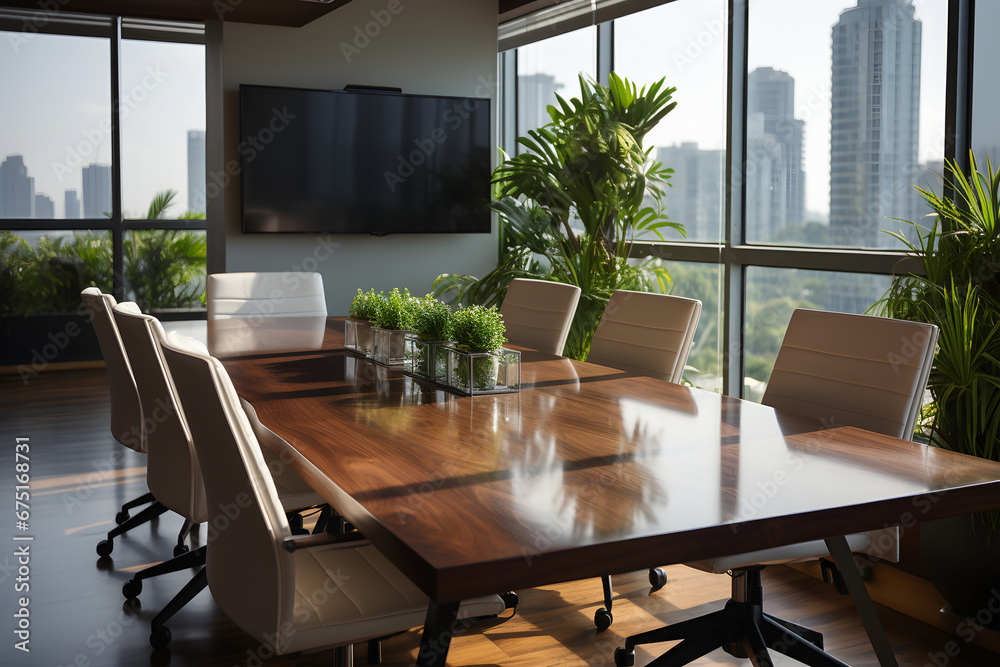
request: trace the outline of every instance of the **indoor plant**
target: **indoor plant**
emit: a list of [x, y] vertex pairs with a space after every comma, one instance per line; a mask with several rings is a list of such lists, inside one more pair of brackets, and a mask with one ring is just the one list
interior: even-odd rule
[[349, 311], [349, 316], [345, 322], [345, 348], [361, 353], [369, 357], [373, 355], [374, 344], [372, 331], [373, 323], [385, 302], [385, 297], [382, 292], [376, 293], [372, 288], [365, 294], [359, 287], [358, 294], [353, 298]]
[[451, 339], [452, 312], [450, 306], [429, 296], [416, 300], [413, 311], [412, 325], [413, 333], [407, 334], [405, 346], [406, 370], [417, 376], [434, 381], [445, 381], [447, 371], [447, 356], [442, 350], [448, 345]]
[[374, 338], [374, 349], [373, 358], [376, 363], [388, 365], [402, 364], [404, 359], [404, 350], [405, 334], [411, 329], [415, 299], [411, 297], [408, 289], [404, 288], [402, 292], [397, 288], [393, 288], [379, 308], [374, 320], [373, 334]]
[[[873, 308], [876, 312], [895, 318], [933, 323], [940, 328], [938, 347], [928, 385], [933, 401], [923, 409], [918, 430], [932, 445], [991, 460], [1000, 460], [1000, 249], [1000, 229], [996, 226], [1000, 199], [1000, 178], [987, 157], [986, 172], [979, 171], [975, 156], [970, 154], [970, 167], [967, 175], [956, 162], [948, 162], [942, 180], [954, 189], [954, 199], [918, 188], [934, 213], [929, 230], [914, 223], [918, 240], [911, 244], [902, 234], [894, 234], [922, 264], [924, 275], [895, 276], [887, 294]], [[993, 589], [1000, 585], [997, 512], [924, 523], [921, 527], [921, 557], [928, 575], [956, 611], [973, 614], [983, 608]], [[975, 562], [982, 562], [981, 572], [976, 573]]]
[[664, 189], [672, 171], [649, 157], [653, 148], [643, 148], [644, 136], [677, 105], [670, 100], [676, 89], [664, 86], [664, 79], [641, 89], [612, 72], [607, 88], [580, 77], [580, 97], [567, 101], [556, 95], [558, 106], [547, 107], [552, 122], [516, 140], [525, 150], [512, 158], [501, 152], [502, 162], [493, 173], [495, 208], [503, 223], [502, 248], [499, 267], [481, 279], [472, 276], [443, 274], [434, 283], [434, 295], [441, 296], [454, 290], [457, 302], [487, 305], [500, 304], [511, 280], [518, 277], [538, 277], [579, 286], [582, 292], [565, 351], [566, 356], [585, 359], [593, 332], [614, 289], [668, 292], [669, 276], [658, 260], [648, 259], [636, 266], [627, 263], [635, 235], [644, 231], [662, 240], [661, 229], [670, 227], [684, 234], [682, 225], [668, 220], [663, 210]]
[[471, 394], [494, 390], [497, 386], [501, 357], [505, 351], [502, 347], [506, 341], [503, 317], [495, 306], [485, 307], [478, 304], [457, 310], [452, 317], [451, 331], [454, 344], [448, 351], [448, 384], [462, 392]]

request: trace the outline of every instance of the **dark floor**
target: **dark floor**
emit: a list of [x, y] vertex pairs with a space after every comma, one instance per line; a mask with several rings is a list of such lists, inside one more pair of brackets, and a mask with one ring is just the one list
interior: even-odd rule
[[[88, 666], [93, 665], [315, 665], [332, 663], [332, 652], [263, 659], [253, 641], [223, 617], [206, 590], [168, 624], [174, 637], [168, 652], [153, 653], [148, 644], [150, 618], [191, 576], [186, 571], [146, 582], [138, 610], [124, 610], [121, 587], [133, 571], [168, 557], [182, 520], [170, 514], [117, 540], [111, 560], [99, 561], [94, 546], [112, 526], [117, 506], [144, 492], [144, 459], [119, 445], [110, 437], [107, 383], [103, 370], [48, 372], [25, 385], [15, 376], [0, 377], [0, 481], [0, 506], [7, 508], [1, 525], [9, 545], [0, 550], [0, 611], [10, 630], [3, 632], [0, 665]], [[514, 619], [483, 622], [455, 640], [449, 665], [612, 665], [611, 654], [623, 636], [713, 609], [728, 593], [728, 579], [673, 565], [667, 587], [649, 596], [644, 572], [616, 577], [615, 623], [607, 633], [595, 634], [591, 619], [600, 602], [600, 583], [592, 580], [521, 591], [521, 604]], [[823, 631], [828, 650], [854, 665], [876, 664], [849, 599], [838, 596], [832, 588], [785, 567], [765, 570], [766, 601], [771, 611]], [[879, 609], [901, 664], [957, 667], [1000, 664], [1000, 657], [957, 640], [958, 656], [944, 655], [951, 636], [899, 614]], [[14, 513], [15, 447], [18, 438], [28, 438], [31, 488], [29, 530], [17, 530]], [[414, 630], [385, 642], [384, 665], [410, 664], [420, 635]], [[20, 597], [29, 597], [30, 654], [16, 650], [14, 611]], [[740, 664], [719, 650], [695, 664]], [[19, 572], [15, 548], [29, 544], [28, 572]], [[638, 665], [647, 664], [652, 654], [639, 652]], [[15, 542], [14, 536], [33, 536], [31, 542]], [[358, 652], [358, 664], [364, 664], [365, 647]], [[791, 664], [778, 657], [776, 665]]]

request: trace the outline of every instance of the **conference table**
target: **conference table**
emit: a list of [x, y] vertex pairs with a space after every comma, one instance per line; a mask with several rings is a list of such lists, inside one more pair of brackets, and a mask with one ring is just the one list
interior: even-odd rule
[[1000, 506], [1000, 464], [844, 426], [817, 423], [736, 398], [523, 349], [520, 392], [466, 398], [344, 350], [343, 318], [252, 318], [209, 321], [209, 350], [223, 361], [241, 398], [253, 405], [262, 424], [288, 442], [293, 467], [430, 598], [418, 661], [422, 665], [445, 665], [450, 639], [465, 627], [455, 618], [461, 599], [739, 553], [817, 539], [827, 540], [883, 665], [896, 663], [852, 559], [843, 535]]

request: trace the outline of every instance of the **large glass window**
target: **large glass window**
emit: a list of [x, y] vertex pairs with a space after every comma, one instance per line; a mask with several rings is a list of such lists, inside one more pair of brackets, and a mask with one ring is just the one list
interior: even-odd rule
[[31, 34], [29, 39], [18, 33], [0, 31], [0, 42], [11, 47], [0, 49], [0, 70], [3, 74], [3, 102], [0, 109], [0, 218], [11, 219], [108, 219], [111, 211], [110, 163], [111, 157], [110, 40], [103, 38], [40, 34]]
[[684, 376], [685, 380], [696, 387], [718, 392], [722, 391], [722, 373], [720, 351], [720, 333], [722, 318], [720, 295], [722, 271], [720, 265], [698, 262], [668, 262], [667, 266], [672, 280], [671, 292], [676, 295], [697, 299], [702, 302], [702, 310], [695, 336], [689, 355]]
[[995, 166], [1000, 162], [1000, 124], [997, 120], [997, 111], [1000, 107], [1000, 89], [997, 85], [996, 63], [1000, 63], [1000, 41], [995, 37], [1000, 29], [1000, 2], [980, 2], [976, 4], [975, 19], [975, 65], [973, 72], [972, 147], [984, 169], [987, 153]]
[[517, 136], [525, 136], [528, 130], [537, 129], [551, 120], [546, 110], [547, 106], [556, 104], [556, 93], [567, 99], [579, 95], [578, 76], [582, 74], [592, 79], [596, 78], [596, 28], [586, 28], [534, 43], [517, 49], [517, 76], [518, 80], [517, 111]]
[[[205, 84], [204, 45], [199, 45], [126, 40], [122, 43], [122, 124], [123, 206], [125, 218], [132, 219], [203, 217], [205, 210]], [[170, 192], [174, 195], [168, 206], [161, 205]]]
[[[722, 0], [679, 0], [672, 3], [618, 19], [614, 23], [614, 71], [642, 87], [666, 77], [666, 85], [677, 88], [672, 99], [678, 104], [645, 139], [644, 147], [654, 146], [653, 156], [665, 166], [675, 170], [663, 201], [668, 218], [684, 225], [688, 240], [718, 242], [722, 239], [726, 129], [726, 48], [727, 32], [726, 3]], [[663, 236], [669, 240], [683, 240], [677, 231], [667, 229]]]
[[900, 242], [882, 230], [901, 231], [913, 239], [912, 227], [889, 218], [916, 221], [928, 211], [914, 185], [934, 185], [943, 165], [948, 0], [898, 1], [815, 0], [805, 12], [798, 0], [753, 0], [749, 5], [748, 82], [747, 86], [746, 237], [752, 243], [873, 248], [900, 248]]

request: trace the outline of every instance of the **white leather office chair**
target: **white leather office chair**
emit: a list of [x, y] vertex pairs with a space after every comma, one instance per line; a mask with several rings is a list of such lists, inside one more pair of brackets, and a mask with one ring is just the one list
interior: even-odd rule
[[208, 320], [232, 318], [265, 317], [317, 316], [327, 317], [327, 310], [322, 277], [319, 273], [287, 272], [239, 272], [208, 275], [206, 290], [208, 313]]
[[518, 278], [511, 281], [500, 309], [507, 331], [507, 337], [511, 343], [547, 353], [561, 356], [569, 333], [581, 292], [580, 287], [551, 281]]
[[[146, 453], [144, 421], [135, 379], [112, 314], [116, 301], [112, 295], [103, 293], [96, 286], [82, 290], [81, 296], [96, 333], [108, 375], [111, 405], [111, 429], [113, 437], [121, 444], [139, 453]], [[114, 519], [118, 525], [97, 546], [97, 554], [103, 558], [109, 556], [113, 550], [114, 538], [166, 512], [167, 508], [159, 502], [151, 491], [124, 504]], [[148, 503], [152, 503], [134, 517], [130, 517], [129, 510]], [[183, 530], [178, 539], [182, 542], [185, 534]]]
[[[151, 490], [166, 507], [184, 517], [186, 529], [209, 519], [204, 483], [185, 413], [178, 399], [160, 347], [166, 335], [157, 318], [142, 313], [135, 303], [127, 302], [114, 306], [114, 319], [134, 371], [144, 414], [149, 415], [147, 423], [148, 481]], [[322, 505], [324, 501], [286, 465], [274, 466], [275, 453], [271, 452], [272, 461], [267, 463], [279, 490], [279, 501], [286, 512]], [[151, 577], [203, 565], [206, 551], [204, 546], [189, 553], [186, 546], [180, 541], [174, 552], [175, 558], [137, 572], [122, 588], [127, 600], [135, 599], [142, 592], [142, 581]], [[157, 617], [161, 625], [175, 613], [200, 590], [189, 589], [187, 596], [174, 598]]]
[[[210, 534], [206, 568], [197, 576], [206, 578], [216, 602], [236, 625], [280, 654], [344, 647], [422, 625], [428, 604], [426, 596], [366, 540], [321, 543], [317, 536], [293, 538], [255, 435], [223, 364], [180, 336], [171, 334], [162, 348], [181, 401], [186, 410], [206, 485], [212, 522], [224, 518], [227, 526]], [[459, 613], [463, 617], [497, 614], [506, 606], [498, 596], [489, 596], [464, 603]], [[233, 516], [221, 515], [221, 509], [235, 497], [249, 498], [249, 504]], [[163, 641], [162, 630], [154, 620], [152, 642], [155, 646]]]
[[701, 311], [701, 301], [671, 295], [621, 290], [616, 290], [612, 295], [593, 337], [587, 361], [680, 384]]
[[[592, 341], [587, 361], [680, 384], [696, 330], [702, 306], [701, 301], [671, 295], [621, 290], [616, 290], [610, 298]], [[610, 576], [602, 577], [604, 605], [595, 612], [594, 622], [599, 632], [607, 629], [613, 622], [612, 608], [613, 596]], [[653, 592], [666, 584], [666, 574], [661, 568], [650, 568], [649, 579]]]
[[[793, 313], [762, 401], [765, 405], [814, 419], [818, 428], [853, 426], [899, 438], [911, 439], [932, 363], [939, 329], [933, 325], [876, 317], [797, 309]], [[840, 666], [844, 664], [822, 651], [822, 634], [763, 612], [760, 570], [768, 564], [815, 560], [829, 555], [825, 542], [818, 540], [687, 564], [703, 571], [732, 575], [732, 598], [724, 610], [628, 638], [625, 648], [615, 651], [616, 665], [632, 665], [635, 645], [680, 639], [686, 640], [666, 653], [668, 664], [685, 664], [721, 646], [739, 658], [756, 653], [755, 665], [769, 647], [809, 665]], [[848, 545], [854, 553], [872, 553], [886, 560], [898, 560], [898, 539], [894, 548], [885, 549], [885, 537], [896, 538], [899, 529], [893, 528], [846, 536]]]

